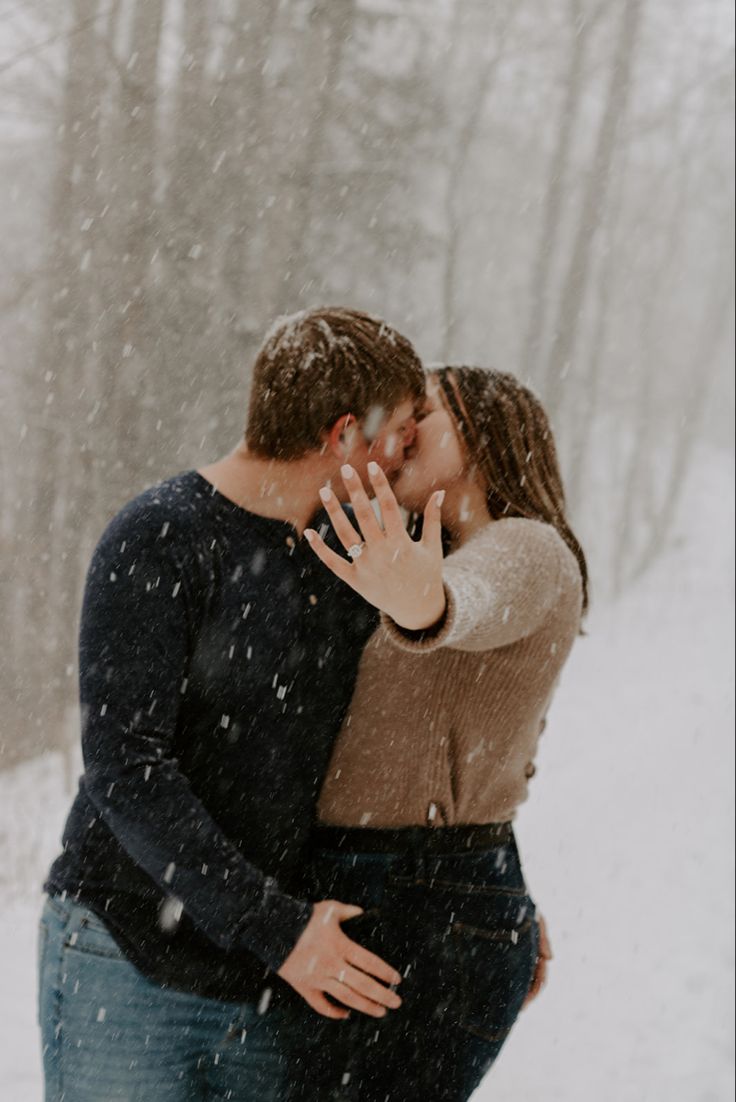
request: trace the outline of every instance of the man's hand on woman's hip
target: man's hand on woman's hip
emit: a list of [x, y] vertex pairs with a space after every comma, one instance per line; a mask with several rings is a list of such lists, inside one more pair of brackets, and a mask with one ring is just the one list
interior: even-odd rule
[[[399, 996], [386, 985], [400, 983], [402, 977], [394, 968], [350, 939], [342, 930], [340, 923], [363, 913], [361, 908], [332, 900], [316, 903], [311, 919], [277, 974], [293, 987], [315, 1011], [328, 1018], [343, 1019], [349, 1016], [348, 1006], [376, 1018], [384, 1017], [388, 1009], [396, 1009], [402, 1004]], [[340, 1008], [328, 1000], [326, 994], [344, 1005]]]

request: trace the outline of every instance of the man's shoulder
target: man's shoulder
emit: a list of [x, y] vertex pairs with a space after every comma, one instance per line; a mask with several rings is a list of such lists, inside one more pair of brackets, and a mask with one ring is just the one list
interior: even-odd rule
[[207, 521], [211, 499], [201, 478], [195, 471], [182, 471], [147, 488], [126, 503], [109, 520], [100, 538], [97, 549], [98, 554], [107, 550], [133, 548], [195, 547], [207, 534]]

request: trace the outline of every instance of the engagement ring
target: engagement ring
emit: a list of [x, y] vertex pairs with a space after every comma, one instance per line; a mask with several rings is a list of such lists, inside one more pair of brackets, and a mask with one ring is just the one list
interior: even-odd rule
[[361, 556], [363, 552], [364, 544], [355, 544], [347, 549], [347, 555], [351, 560], [355, 560]]

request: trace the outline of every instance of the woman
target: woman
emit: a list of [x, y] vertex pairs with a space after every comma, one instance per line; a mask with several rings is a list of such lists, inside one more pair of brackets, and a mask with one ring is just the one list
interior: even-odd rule
[[[351, 708], [339, 737], [320, 799], [320, 819], [311, 871], [314, 896], [358, 903], [365, 912], [344, 925], [346, 933], [402, 971], [401, 1007], [385, 1012], [335, 976], [334, 999], [361, 1012], [338, 1024], [305, 1013], [297, 1033], [293, 1096], [323, 1102], [415, 1102], [425, 1097], [453, 1102], [468, 1099], [492, 1064], [532, 988], [540, 949], [540, 928], [524, 878], [511, 824], [534, 770], [533, 758], [550, 699], [587, 607], [587, 570], [583, 553], [565, 518], [565, 502], [551, 430], [539, 401], [511, 375], [471, 368], [444, 368], [430, 375], [426, 413], [418, 426], [417, 439], [393, 491], [377, 464], [368, 469], [381, 512], [380, 524], [354, 471], [343, 469], [360, 535], [327, 488], [321, 496], [351, 563], [329, 550], [315, 531], [304, 532], [317, 555], [332, 571], [383, 612], [382, 623], [365, 650]], [[429, 496], [420, 540], [411, 540], [397, 504], [417, 515]]]

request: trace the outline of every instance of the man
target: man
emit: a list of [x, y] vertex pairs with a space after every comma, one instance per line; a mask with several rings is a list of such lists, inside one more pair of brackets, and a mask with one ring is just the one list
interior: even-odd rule
[[299, 856], [313, 821], [318, 791], [350, 696], [362, 647], [374, 625], [373, 613], [317, 561], [300, 537], [320, 507], [319, 488], [328, 482], [340, 493], [339, 469], [348, 461], [362, 476], [371, 458], [395, 475], [413, 438], [415, 406], [425, 395], [422, 367], [410, 343], [378, 319], [337, 307], [311, 311], [278, 320], [256, 358], [245, 441], [226, 457], [200, 471], [186, 471], [140, 494], [112, 520], [94, 554], [87, 581], [80, 630], [80, 684], [85, 770], [65, 827], [62, 852], [49, 871], [41, 930], [40, 1009], [48, 1099], [83, 1102], [107, 1100], [279, 1099], [286, 1062], [279, 1041], [279, 1012], [291, 988], [322, 1015], [341, 1019], [352, 1009], [379, 1017], [401, 1004], [389, 986], [401, 980], [393, 968], [348, 939], [339, 923], [360, 912], [347, 901], [308, 903], [299, 889]]

